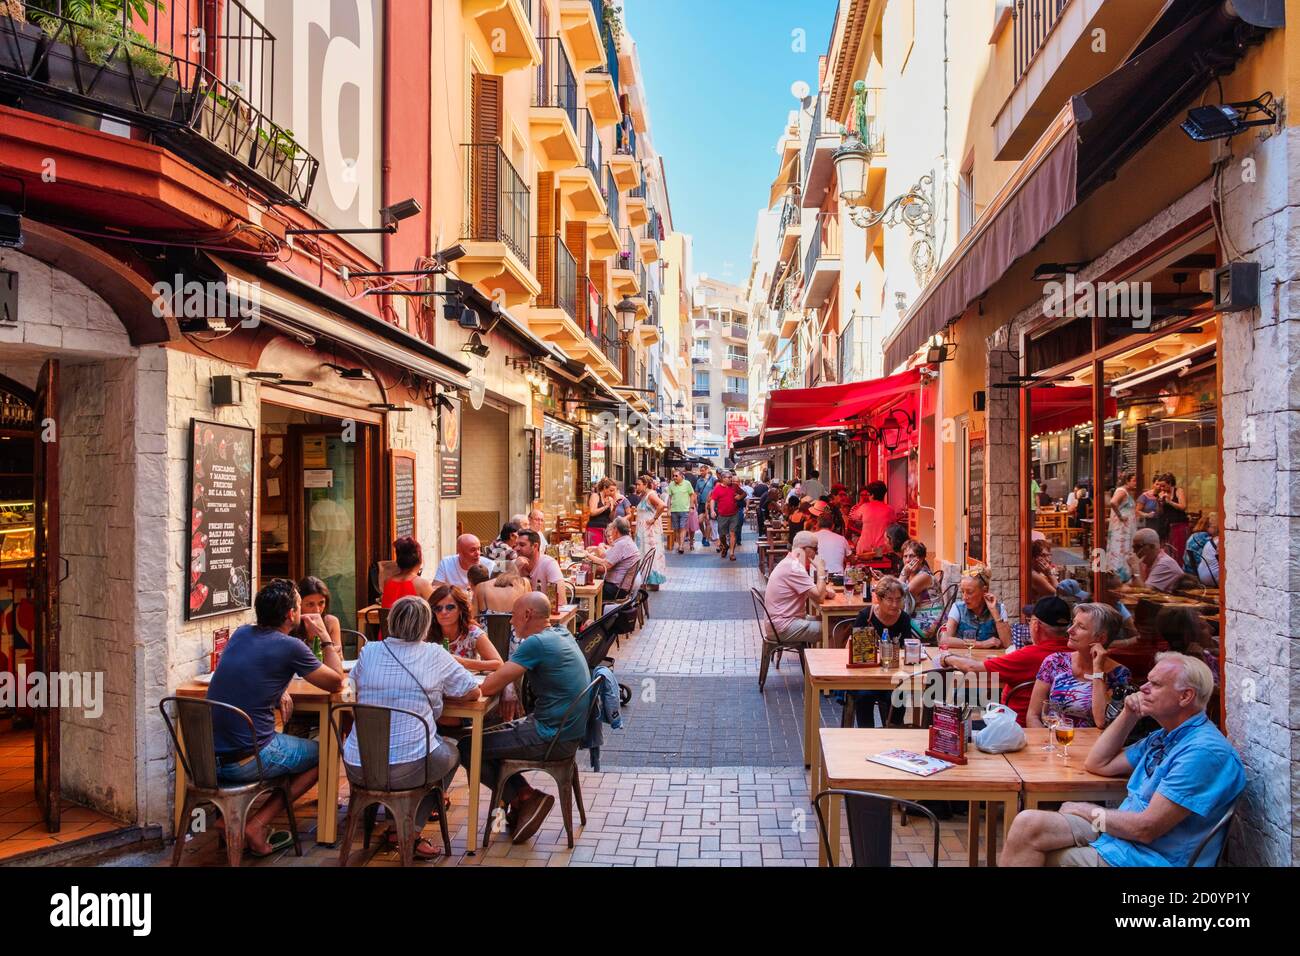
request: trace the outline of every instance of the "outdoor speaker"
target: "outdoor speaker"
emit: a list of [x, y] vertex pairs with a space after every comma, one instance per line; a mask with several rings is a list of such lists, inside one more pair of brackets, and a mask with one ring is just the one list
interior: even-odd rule
[[986, 390], [976, 390], [973, 395], [973, 407], [975, 411], [982, 412], [986, 410]]

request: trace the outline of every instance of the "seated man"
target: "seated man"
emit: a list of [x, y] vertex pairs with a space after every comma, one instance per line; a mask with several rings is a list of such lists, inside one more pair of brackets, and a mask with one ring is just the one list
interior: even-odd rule
[[[1005, 866], [1188, 866], [1197, 847], [1234, 803], [1245, 787], [1245, 774], [1238, 753], [1207, 717], [1204, 710], [1215, 685], [1208, 665], [1189, 656], [1172, 652], [1159, 654], [1140, 693], [1125, 698], [1123, 711], [1104, 731], [1084, 762], [1087, 771], [1109, 777], [1129, 776], [1127, 795], [1117, 810], [1087, 803], [1066, 802], [1059, 811], [1027, 810], [1015, 817], [1001, 862]], [[1124, 741], [1142, 716], [1152, 717], [1162, 728], [1125, 749]], [[1222, 831], [1200, 855], [1197, 866], [1214, 866], [1227, 833]]]
[[813, 505], [813, 514], [817, 515], [819, 531], [814, 532], [818, 542], [818, 555], [824, 563], [828, 573], [842, 575], [845, 570], [845, 558], [852, 550], [843, 535], [834, 531], [835, 519], [831, 506], [823, 502], [818, 502]]
[[456, 553], [443, 558], [438, 564], [434, 578], [435, 582], [454, 585], [465, 589], [469, 589], [468, 569], [475, 564], [481, 564], [490, 574], [493, 569], [493, 562], [481, 555], [481, 545], [478, 538], [471, 534], [463, 534], [456, 540]]
[[528, 528], [519, 532], [515, 548], [518, 555], [517, 566], [520, 574], [527, 577], [533, 589], [545, 592], [546, 586], [552, 583], [564, 583], [564, 578], [558, 562], [552, 557], [544, 553], [539, 533]]
[[1184, 574], [1182, 566], [1160, 547], [1160, 537], [1154, 529], [1144, 528], [1135, 532], [1133, 538], [1133, 552], [1130, 556], [1130, 569], [1135, 579], [1151, 588], [1168, 593], [1173, 591], [1182, 581]]
[[[332, 694], [342, 689], [345, 680], [340, 648], [329, 636], [319, 614], [301, 614], [301, 598], [293, 582], [276, 578], [263, 587], [255, 597], [256, 625], [242, 625], [232, 635], [209, 685], [208, 700], [237, 707], [252, 718], [256, 739], [250, 739], [247, 724], [237, 716], [218, 709], [212, 716], [219, 783], [233, 786], [257, 781], [259, 755], [265, 777], [291, 774], [290, 793], [295, 800], [317, 783], [319, 742], [275, 732], [275, 711], [278, 705], [286, 722], [294, 708], [286, 687], [295, 675]], [[274, 816], [282, 810], [282, 799], [273, 795], [245, 824], [245, 844], [254, 856], [265, 856], [290, 844], [292, 836], [285, 831], [268, 835], [267, 828]], [[320, 637], [324, 663], [316, 659], [309, 645], [290, 635], [301, 621], [311, 638]]]
[[[764, 602], [780, 641], [790, 643], [816, 644], [821, 642], [822, 631], [819, 617], [805, 617], [806, 602], [811, 598], [817, 605], [824, 599], [828, 584], [825, 563], [818, 555], [819, 541], [812, 531], [800, 531], [795, 535], [790, 553], [772, 568], [764, 595]], [[821, 582], [815, 585], [809, 572], [811, 566], [821, 573]]]
[[[552, 757], [562, 756], [562, 744], [571, 743], [570, 754], [586, 733], [587, 711], [583, 706], [576, 707], [563, 727], [560, 723], [573, 700], [591, 680], [586, 661], [576, 641], [567, 629], [549, 625], [550, 605], [544, 593], [531, 592], [520, 597], [515, 604], [511, 622], [516, 636], [521, 642], [508, 661], [485, 679], [479, 689], [484, 696], [492, 697], [527, 674], [536, 702], [533, 713], [485, 731], [482, 737], [482, 783], [490, 788], [496, 786], [502, 759], [541, 759], [557, 734], [561, 743]], [[505, 821], [515, 844], [525, 842], [536, 832], [553, 806], [555, 797], [532, 788], [521, 776], [504, 781], [502, 792], [507, 806]], [[471, 737], [459, 740], [462, 765], [469, 769], [471, 754]]]
[[1071, 612], [1066, 602], [1053, 594], [1039, 599], [1033, 607], [1029, 625], [1032, 644], [1003, 655], [979, 661], [956, 652], [942, 652], [938, 659], [938, 667], [952, 667], [964, 673], [992, 673], [997, 675], [1002, 688], [1011, 688], [1029, 681], [1031, 686], [1021, 689], [1004, 702], [1016, 712], [1018, 723], [1024, 727], [1034, 679], [1048, 654], [1068, 652], [1067, 631], [1071, 621]]
[[627, 589], [634, 584], [627, 578], [641, 555], [631, 534], [630, 522], [624, 516], [613, 520], [606, 530], [607, 549], [602, 557], [591, 559], [592, 563], [604, 567], [604, 582], [602, 594], [603, 601], [617, 601], [627, 596]]

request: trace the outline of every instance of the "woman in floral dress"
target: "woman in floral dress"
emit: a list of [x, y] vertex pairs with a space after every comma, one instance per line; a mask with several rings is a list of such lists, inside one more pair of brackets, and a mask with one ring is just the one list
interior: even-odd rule
[[665, 582], [667, 569], [662, 530], [662, 519], [667, 507], [665, 502], [654, 489], [653, 480], [648, 476], [641, 476], [636, 481], [635, 488], [638, 501], [637, 510], [636, 536], [638, 548], [643, 556], [648, 553], [648, 549], [654, 549], [655, 555], [646, 580], [646, 585], [657, 586]]
[[1131, 471], [1124, 474], [1109, 503], [1106, 560], [1105, 570], [1119, 574], [1122, 578], [1127, 575], [1128, 560], [1132, 550], [1133, 536], [1137, 528], [1136, 505], [1137, 475]]

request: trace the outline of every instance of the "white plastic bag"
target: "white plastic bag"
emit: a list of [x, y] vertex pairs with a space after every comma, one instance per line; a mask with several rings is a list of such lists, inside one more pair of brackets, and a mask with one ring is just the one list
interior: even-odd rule
[[979, 750], [989, 753], [1001, 753], [1017, 751], [1026, 746], [1026, 734], [1017, 722], [1015, 710], [1001, 704], [989, 704], [983, 708], [984, 728], [973, 735], [973, 741]]

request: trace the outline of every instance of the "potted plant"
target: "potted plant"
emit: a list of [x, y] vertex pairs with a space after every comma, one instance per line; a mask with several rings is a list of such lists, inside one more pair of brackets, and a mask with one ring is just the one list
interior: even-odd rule
[[25, 76], [31, 75], [44, 39], [44, 33], [38, 26], [27, 21], [25, 4], [20, 0], [0, 0], [0, 72], [14, 73]]
[[290, 196], [294, 195], [294, 189], [298, 180], [298, 166], [296, 160], [301, 151], [291, 130], [282, 130], [274, 127], [270, 130], [259, 128], [256, 154], [253, 164], [254, 168], [267, 180]]

